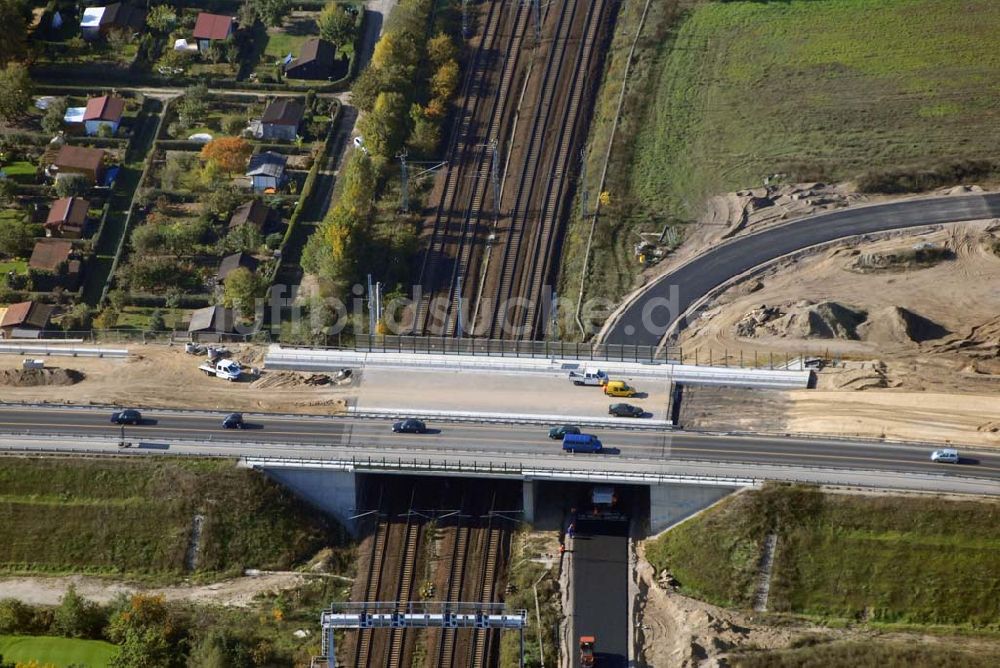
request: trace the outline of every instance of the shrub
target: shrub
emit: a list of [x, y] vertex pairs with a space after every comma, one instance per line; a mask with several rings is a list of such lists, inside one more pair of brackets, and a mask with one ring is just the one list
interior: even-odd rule
[[264, 242], [266, 247], [270, 250], [275, 250], [279, 248], [281, 244], [284, 236], [280, 233], [272, 233], [267, 235]]
[[68, 105], [65, 97], [60, 97], [54, 99], [50, 102], [42, 119], [41, 124], [44, 131], [50, 134], [56, 134], [62, 129], [64, 118]]
[[55, 187], [56, 193], [60, 197], [84, 196], [90, 188], [90, 183], [84, 176], [77, 174], [66, 174], [56, 179]]
[[858, 179], [858, 190], [867, 193], [911, 193], [924, 191], [939, 187], [958, 184], [971, 179], [981, 179], [1000, 171], [1000, 164], [990, 160], [963, 160], [940, 164], [929, 168], [898, 168], [868, 171]]

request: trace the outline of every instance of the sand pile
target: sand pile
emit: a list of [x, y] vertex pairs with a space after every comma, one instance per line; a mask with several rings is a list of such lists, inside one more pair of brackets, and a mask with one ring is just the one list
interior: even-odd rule
[[744, 315], [736, 324], [735, 328], [737, 336], [748, 338], [767, 336], [780, 338], [846, 340], [860, 340], [878, 343], [919, 343], [942, 338], [950, 333], [944, 327], [910, 310], [895, 306], [880, 309], [870, 312], [833, 301], [816, 302], [800, 301], [790, 305], [778, 306], [762, 305]]
[[44, 368], [42, 369], [8, 369], [0, 370], [0, 385], [15, 387], [66, 386], [75, 384], [85, 379], [85, 374], [76, 370], [57, 368]]
[[892, 342], [900, 343], [913, 342], [921, 343], [927, 341], [939, 339], [949, 334], [948, 330], [936, 323], [914, 312], [904, 308], [894, 306], [881, 309], [868, 314], [865, 322], [858, 327], [858, 333], [862, 339], [881, 343]]

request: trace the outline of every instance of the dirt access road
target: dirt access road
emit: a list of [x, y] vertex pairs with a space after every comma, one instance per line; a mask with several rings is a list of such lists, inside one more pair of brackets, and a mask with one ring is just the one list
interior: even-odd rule
[[[880, 238], [842, 243], [808, 256], [780, 263], [759, 277], [739, 283], [712, 302], [680, 338], [686, 353], [712, 350], [717, 358], [726, 350], [731, 358], [806, 353], [830, 358], [835, 362], [818, 375], [818, 389], [783, 393], [778, 412], [766, 419], [772, 424], [749, 424], [745, 426], [795, 432], [1000, 445], [1000, 316], [1000, 256], [992, 249], [1000, 238], [1000, 227], [994, 221], [977, 221], [919, 233], [896, 233]], [[917, 247], [941, 249], [947, 258], [924, 266], [892, 266], [893, 258], [904, 258]], [[700, 414], [739, 412], [743, 394], [720, 403], [715, 397], [696, 412]], [[711, 427], [709, 416], [693, 426]], [[890, 264], [873, 270], [866, 264]]]
[[250, 607], [258, 596], [278, 593], [282, 591], [295, 588], [307, 582], [310, 576], [302, 573], [283, 572], [241, 577], [205, 585], [180, 585], [165, 587], [147, 587], [131, 582], [80, 575], [44, 577], [40, 576], [0, 577], [0, 598], [15, 598], [27, 604], [51, 606], [57, 605], [72, 584], [78, 594], [97, 603], [107, 604], [120, 594], [130, 595], [136, 593], [164, 596], [168, 601], [183, 601], [191, 603], [207, 603], [237, 607]]

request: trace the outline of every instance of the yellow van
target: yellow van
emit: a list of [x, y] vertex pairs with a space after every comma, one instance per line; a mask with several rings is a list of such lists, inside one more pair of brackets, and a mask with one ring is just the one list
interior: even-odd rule
[[620, 397], [633, 397], [636, 393], [636, 389], [630, 386], [624, 381], [610, 381], [604, 386], [604, 391], [607, 396]]

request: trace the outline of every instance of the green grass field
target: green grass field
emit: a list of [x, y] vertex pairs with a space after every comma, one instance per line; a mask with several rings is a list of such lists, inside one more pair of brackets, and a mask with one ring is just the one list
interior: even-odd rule
[[766, 175], [787, 171], [792, 178], [850, 180], [868, 169], [913, 165], [930, 166], [952, 158], [994, 158], [1000, 148], [1000, 107], [997, 102], [1000, 53], [994, 47], [1000, 39], [1000, 4], [990, 0], [791, 0], [787, 2], [708, 2], [697, 7], [681, 24], [675, 41], [662, 56], [662, 65], [636, 145], [631, 187], [643, 210], [668, 214], [680, 211], [691, 215], [706, 195], [759, 184]]
[[[636, 51], [605, 187], [611, 199], [596, 227], [586, 280], [586, 298], [606, 297], [616, 301], [633, 287], [639, 267], [632, 250], [640, 232], [658, 231], [696, 220], [707, 196], [762, 184], [765, 176], [784, 172], [789, 180], [851, 181], [867, 172], [898, 168], [915, 171], [947, 165], [958, 159], [995, 159], [1000, 151], [1000, 50], [1000, 4], [992, 0], [794, 0], [766, 2], [747, 0], [659, 0], [652, 2]], [[622, 3], [588, 141], [587, 184], [593, 204], [627, 57], [644, 3]], [[563, 248], [559, 295], [576, 299], [590, 222], [580, 220], [574, 207]]]
[[205, 517], [195, 575], [206, 580], [250, 567], [285, 569], [312, 555], [318, 548], [339, 542], [339, 530], [279, 486], [256, 473], [237, 468], [233, 462], [217, 460], [185, 461], [148, 460], [119, 462], [47, 459], [4, 459], [0, 468], [0, 572], [80, 572], [117, 574], [163, 580], [187, 574], [186, 557], [195, 513]]
[[926, 497], [877, 497], [825, 494], [802, 488], [774, 487], [737, 496], [648, 544], [648, 557], [658, 568], [669, 570], [682, 583], [681, 592], [722, 605], [748, 607], [752, 599], [762, 542], [767, 533], [776, 529], [778, 536], [768, 608], [776, 612], [794, 613], [824, 620], [861, 621], [884, 624], [941, 626], [1000, 631], [1000, 504], [993, 502], [957, 501]]
[[111, 661], [117, 652], [117, 648], [110, 643], [101, 641], [74, 639], [50, 636], [18, 636], [0, 635], [0, 654], [7, 661], [28, 663], [33, 660], [42, 665], [53, 665], [57, 668], [73, 665], [89, 668], [103, 668], [110, 665]]

